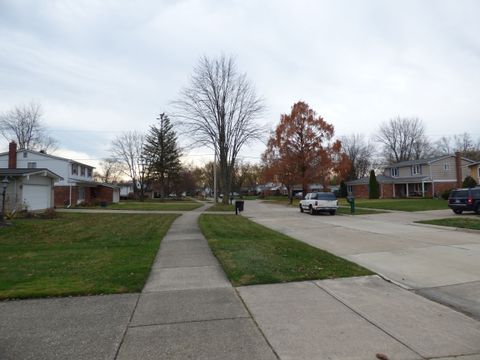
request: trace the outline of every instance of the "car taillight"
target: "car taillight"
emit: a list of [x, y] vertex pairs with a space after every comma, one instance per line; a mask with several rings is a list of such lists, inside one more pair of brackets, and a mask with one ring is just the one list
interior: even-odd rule
[[473, 198], [471, 197], [470, 196], [467, 200], [467, 204], [472, 204], [473, 202]]

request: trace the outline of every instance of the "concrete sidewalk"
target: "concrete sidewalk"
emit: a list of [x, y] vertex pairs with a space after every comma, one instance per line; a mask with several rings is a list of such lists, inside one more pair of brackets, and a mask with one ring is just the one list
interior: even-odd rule
[[202, 208], [184, 214], [175, 221], [163, 240], [152, 271], [140, 297], [119, 350], [117, 359], [269, 359], [276, 359], [275, 355], [228, 280], [196, 224]]

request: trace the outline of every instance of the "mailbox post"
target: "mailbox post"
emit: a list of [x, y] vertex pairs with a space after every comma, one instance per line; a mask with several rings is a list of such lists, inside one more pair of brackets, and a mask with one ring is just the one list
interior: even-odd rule
[[351, 210], [351, 214], [354, 214], [355, 212], [355, 199], [353, 195], [349, 195], [348, 197], [347, 195], [347, 201], [350, 205]]

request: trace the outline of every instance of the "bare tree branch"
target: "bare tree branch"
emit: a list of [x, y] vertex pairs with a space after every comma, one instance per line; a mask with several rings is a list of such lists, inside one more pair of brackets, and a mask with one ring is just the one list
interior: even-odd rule
[[424, 157], [429, 156], [431, 152], [431, 148], [428, 140], [425, 135], [425, 129], [421, 120], [417, 118], [406, 118], [396, 117], [384, 123], [380, 126], [379, 131], [375, 138], [375, 140], [383, 145], [383, 149], [385, 160], [389, 163], [418, 159]]
[[[257, 96], [253, 87], [244, 74], [238, 74], [234, 59], [223, 56], [217, 59], [201, 58], [192, 76], [190, 85], [181, 91], [179, 99], [173, 103], [177, 111], [175, 116], [190, 134], [195, 144], [212, 148], [219, 157], [220, 167], [220, 184], [224, 194], [229, 194], [231, 190], [232, 175], [237, 157], [241, 149], [250, 142], [263, 139], [266, 130], [258, 124], [255, 120], [263, 114], [265, 108], [263, 100]], [[228, 196], [224, 196], [224, 202], [228, 202]]]
[[33, 103], [26, 105], [20, 105], [15, 107], [11, 110], [0, 115], [0, 134], [8, 141], [15, 141], [18, 145], [19, 149], [42, 150], [46, 152], [50, 152], [56, 150], [58, 143], [55, 139], [48, 135], [42, 120], [42, 114], [41, 105]]
[[137, 185], [142, 167], [141, 162], [144, 144], [144, 136], [141, 132], [134, 131], [124, 132], [112, 141], [111, 146], [111, 151], [112, 157], [124, 164], [124, 173], [132, 180], [135, 192], [137, 189]]

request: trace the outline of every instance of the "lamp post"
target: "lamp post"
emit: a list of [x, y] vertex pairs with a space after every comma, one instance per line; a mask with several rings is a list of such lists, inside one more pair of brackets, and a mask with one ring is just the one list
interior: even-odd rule
[[144, 157], [142, 155], [141, 160], [141, 176], [140, 180], [141, 190], [141, 197], [140, 201], [143, 202], [144, 200], [144, 186], [145, 170], [146, 162]]
[[1, 221], [1, 225], [6, 225], [5, 218], [5, 201], [6, 189], [8, 185], [9, 182], [7, 177], [5, 177], [2, 181], [3, 192], [2, 193], [2, 204]]

